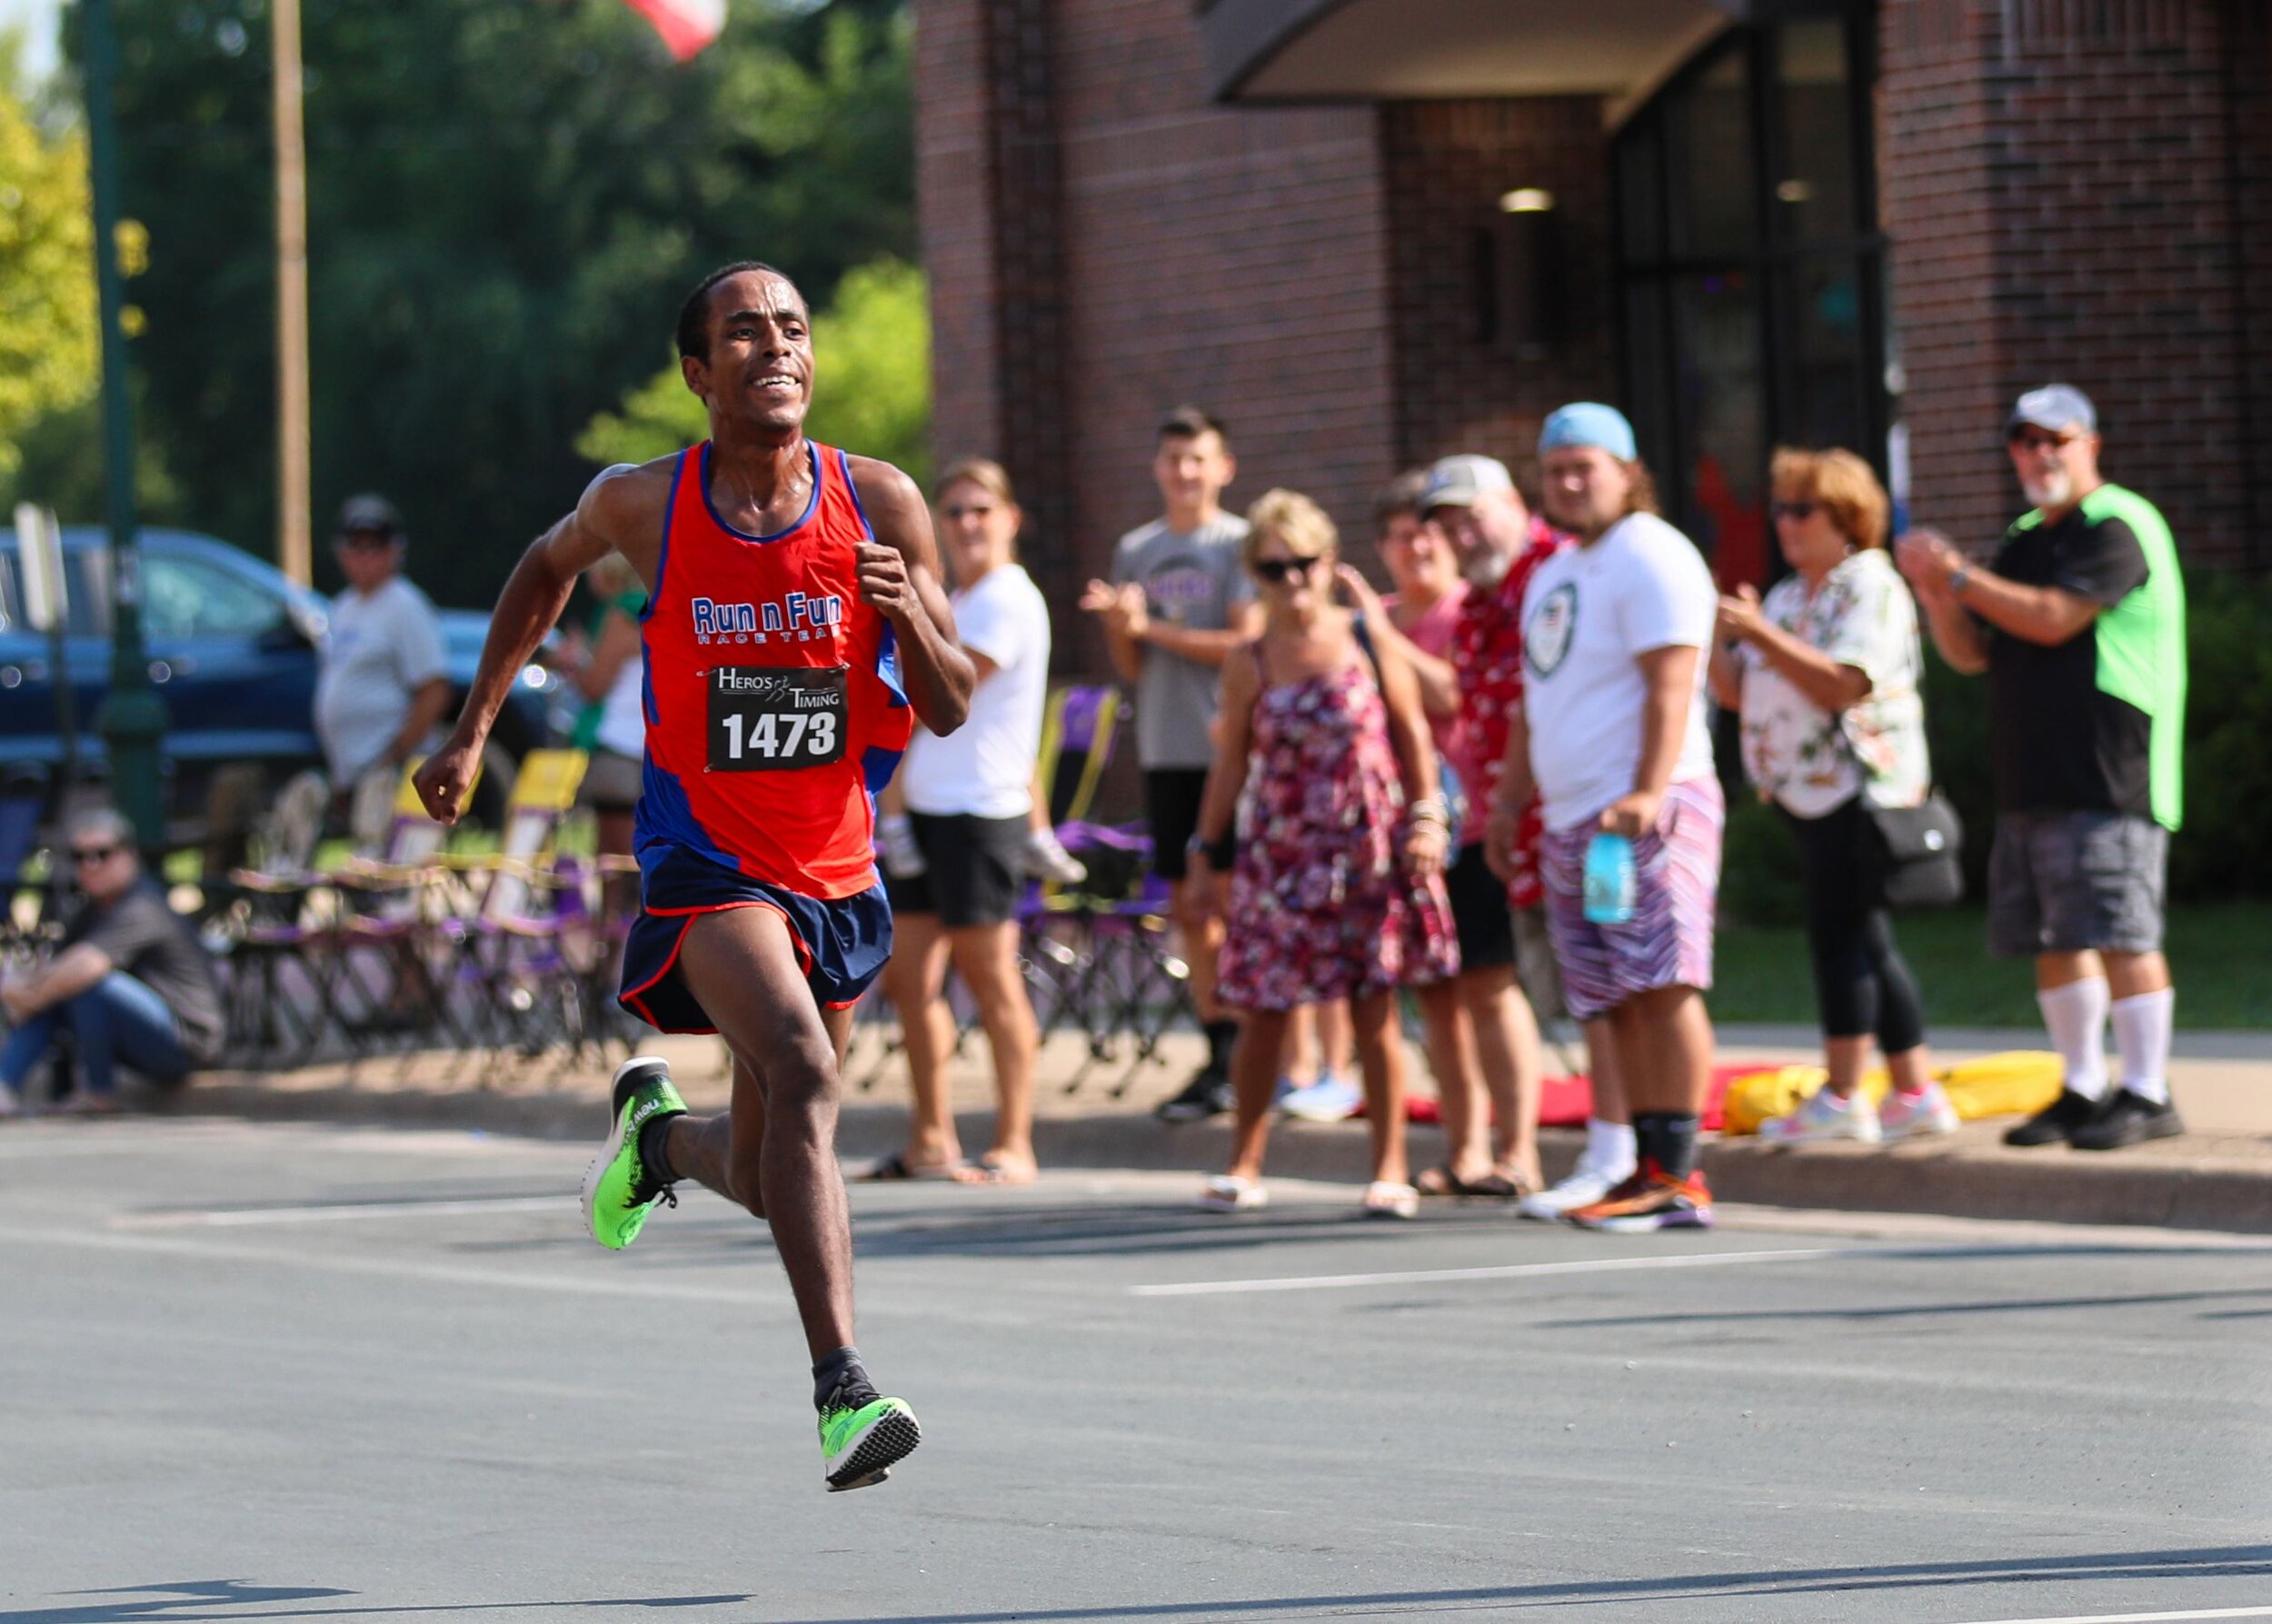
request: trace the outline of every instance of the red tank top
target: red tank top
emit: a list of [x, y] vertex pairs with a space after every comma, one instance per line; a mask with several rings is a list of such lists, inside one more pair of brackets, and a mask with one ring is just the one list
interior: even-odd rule
[[813, 492], [802, 518], [770, 537], [741, 532], [722, 520], [709, 496], [710, 447], [706, 443], [679, 454], [653, 599], [644, 617], [646, 761], [635, 840], [643, 860], [660, 847], [680, 846], [793, 892], [827, 901], [855, 894], [874, 885], [872, 794], [889, 780], [912, 730], [890, 623], [858, 597], [855, 547], [872, 537], [842, 452], [810, 443]]

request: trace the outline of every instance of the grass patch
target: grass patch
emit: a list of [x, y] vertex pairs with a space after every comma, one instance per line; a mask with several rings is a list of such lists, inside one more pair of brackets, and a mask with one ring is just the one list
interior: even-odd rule
[[[2167, 948], [2177, 989], [2177, 1021], [2180, 1029], [2272, 1029], [2272, 903], [2180, 904], [2168, 919]], [[1983, 910], [1968, 907], [1896, 917], [1896, 936], [1921, 986], [1928, 1021], [1931, 1025], [2036, 1027], [2040, 1018], [2034, 1001], [2032, 969], [2027, 961], [1994, 960], [1987, 954]], [[1803, 930], [1796, 927], [1733, 925], [1719, 934], [1711, 1011], [1717, 1020], [1813, 1025], [1818, 1017]]]

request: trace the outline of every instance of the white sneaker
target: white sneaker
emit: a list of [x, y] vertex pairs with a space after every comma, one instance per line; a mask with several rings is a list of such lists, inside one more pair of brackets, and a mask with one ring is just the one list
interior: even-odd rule
[[1086, 879], [1088, 872], [1085, 865], [1065, 850], [1051, 828], [1030, 829], [1025, 838], [1022, 852], [1025, 871], [1031, 876], [1059, 886], [1077, 885]]
[[1866, 1143], [1878, 1143], [1882, 1133], [1877, 1111], [1858, 1091], [1848, 1100], [1841, 1100], [1826, 1086], [1807, 1098], [1790, 1113], [1761, 1122], [1759, 1137], [1767, 1142], [1789, 1144], [1846, 1139]]
[[1544, 1221], [1556, 1221], [1569, 1211], [1599, 1201], [1633, 1171], [1632, 1168], [1602, 1169], [1582, 1159], [1570, 1173], [1556, 1185], [1523, 1199], [1515, 1209], [1520, 1217]]
[[1924, 1089], [1915, 1095], [1906, 1095], [1898, 1091], [1889, 1091], [1877, 1108], [1882, 1136], [1887, 1141], [1909, 1137], [1952, 1134], [1958, 1129], [1960, 1118], [1941, 1084], [1936, 1080], [1929, 1080]]
[[881, 844], [883, 867], [895, 879], [912, 880], [927, 871], [927, 862], [913, 835], [911, 822], [905, 816], [894, 815], [879, 818], [877, 824], [877, 834]]
[[1325, 1073], [1313, 1084], [1292, 1091], [1277, 1106], [1283, 1114], [1300, 1120], [1321, 1122], [1337, 1122], [1353, 1116], [1364, 1102], [1361, 1090], [1354, 1082], [1332, 1073]]

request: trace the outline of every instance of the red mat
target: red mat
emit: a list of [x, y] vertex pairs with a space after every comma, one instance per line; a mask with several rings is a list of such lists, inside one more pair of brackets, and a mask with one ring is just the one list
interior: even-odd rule
[[[1589, 1116], [1591, 1098], [1590, 1080], [1582, 1075], [1574, 1077], [1549, 1077], [1542, 1081], [1540, 1124], [1546, 1127], [1582, 1127]], [[1736, 1079], [1775, 1069], [1754, 1063], [1717, 1066], [1713, 1071], [1700, 1126], [1712, 1131], [1721, 1126], [1722, 1102], [1728, 1089]], [[1415, 1124], [1435, 1124], [1440, 1121], [1440, 1103], [1435, 1097], [1416, 1095], [1408, 1100], [1407, 1121]]]

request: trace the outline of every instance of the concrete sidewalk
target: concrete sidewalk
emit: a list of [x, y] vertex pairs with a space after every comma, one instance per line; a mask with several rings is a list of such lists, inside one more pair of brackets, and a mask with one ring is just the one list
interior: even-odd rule
[[[1743, 1139], [1710, 1142], [1704, 1161], [1716, 1193], [1725, 1200], [1784, 1206], [2272, 1232], [2272, 1032], [2180, 1033], [2172, 1080], [2187, 1135], [2109, 1154], [2005, 1149], [1999, 1122], [1971, 1122], [1951, 1139], [1884, 1148], [1845, 1145], [1778, 1149]], [[553, 1138], [597, 1137], [608, 1079], [600, 1067], [564, 1068], [554, 1056], [532, 1065], [497, 1063], [485, 1056], [433, 1052], [280, 1073], [212, 1073], [159, 1108], [187, 1113], [463, 1128]], [[1165, 1128], [1150, 1109], [1178, 1088], [1201, 1056], [1196, 1036], [1171, 1035], [1160, 1059], [1131, 1072], [1126, 1053], [1093, 1062], [1069, 1092], [1087, 1052], [1079, 1038], [1061, 1033], [1045, 1047], [1039, 1073], [1036, 1143], [1043, 1166], [1189, 1170], [1197, 1177], [1225, 1163], [1230, 1134], [1223, 1121]], [[840, 1142], [848, 1161], [881, 1157], [902, 1145], [905, 1124], [904, 1074], [878, 1028], [862, 1028], [851, 1057]], [[1362, 1181], [1368, 1169], [1363, 1125], [1287, 1123], [1274, 1131], [1269, 1167], [1278, 1176]], [[670, 1059], [683, 1092], [697, 1111], [722, 1107], [728, 1092], [721, 1044], [711, 1039], [656, 1038], [647, 1049]], [[954, 1070], [955, 1101], [967, 1152], [987, 1147], [992, 1094], [982, 1041], [973, 1033]], [[1801, 1028], [1729, 1026], [1719, 1032], [1723, 1061], [1780, 1063], [1817, 1058], [1815, 1034]], [[1936, 1053], [1945, 1060], [2043, 1045], [2038, 1031], [1937, 1032]], [[1542, 1141], [1548, 1176], [1560, 1177], [1577, 1155], [1580, 1134], [1549, 1130]], [[1441, 1156], [1441, 1136], [1431, 1127], [1414, 1128], [1411, 1152], [1416, 1170]], [[1427, 1089], [1426, 1068], [1413, 1054], [1415, 1086]]]

